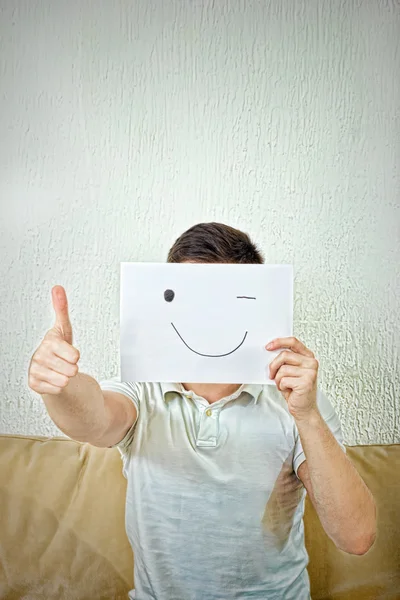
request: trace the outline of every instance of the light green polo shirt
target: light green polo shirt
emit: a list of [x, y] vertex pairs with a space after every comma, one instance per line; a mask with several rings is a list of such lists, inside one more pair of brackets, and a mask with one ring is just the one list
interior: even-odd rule
[[[128, 596], [141, 600], [305, 600], [310, 598], [303, 524], [305, 489], [295, 474], [305, 458], [294, 420], [281, 393], [272, 385], [243, 385], [233, 394], [210, 405], [205, 399], [185, 390], [181, 384], [139, 383], [122, 383], [117, 380], [101, 382], [102, 389], [123, 393], [134, 402], [138, 412], [137, 421], [118, 446], [122, 456], [124, 474], [127, 478], [126, 531], [134, 553], [135, 566], [134, 571], [135, 590]], [[317, 400], [320, 412], [343, 449], [341, 426], [332, 405], [319, 390]]]

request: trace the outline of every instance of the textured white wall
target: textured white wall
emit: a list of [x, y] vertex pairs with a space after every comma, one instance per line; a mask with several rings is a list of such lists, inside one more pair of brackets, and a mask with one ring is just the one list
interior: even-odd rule
[[264, 249], [268, 262], [294, 262], [296, 276], [295, 333], [316, 352], [321, 364], [321, 381], [338, 410], [348, 443], [400, 442], [399, 294], [400, 86], [400, 6], [397, 0], [196, 1], [170, 0], [102, 1], [1, 0], [0, 84], [1, 310], [0, 432], [47, 435], [57, 433], [37, 396], [26, 387], [29, 358], [53, 320], [49, 288], [58, 283], [67, 288], [82, 370], [100, 378], [118, 373], [119, 261], [164, 260], [170, 244], [186, 227], [203, 220], [219, 220], [247, 230]]

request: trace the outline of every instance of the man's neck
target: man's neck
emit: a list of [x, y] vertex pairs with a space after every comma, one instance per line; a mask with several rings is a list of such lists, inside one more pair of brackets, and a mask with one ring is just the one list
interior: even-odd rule
[[182, 383], [183, 387], [189, 391], [193, 391], [197, 395], [205, 399], [211, 404], [215, 402], [232, 394], [239, 389], [241, 384], [220, 384], [198, 383]]

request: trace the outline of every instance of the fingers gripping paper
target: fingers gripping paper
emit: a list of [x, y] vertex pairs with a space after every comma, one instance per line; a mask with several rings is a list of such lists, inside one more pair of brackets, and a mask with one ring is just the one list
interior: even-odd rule
[[293, 270], [291, 265], [187, 264], [121, 263], [121, 380], [126, 381], [199, 382], [220, 383], [269, 383], [268, 365], [278, 352], [266, 352], [265, 345], [274, 338], [291, 336], [293, 324]]

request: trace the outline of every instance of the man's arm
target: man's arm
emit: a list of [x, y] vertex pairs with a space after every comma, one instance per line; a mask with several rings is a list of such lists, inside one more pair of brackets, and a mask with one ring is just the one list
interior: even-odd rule
[[69, 319], [66, 292], [60, 285], [52, 289], [53, 304], [56, 314], [56, 322], [53, 328], [49, 330], [31, 360], [28, 379], [30, 388], [41, 395], [51, 418], [64, 433], [75, 440], [88, 442], [96, 446], [111, 446], [121, 441], [136, 419], [136, 409], [132, 401], [122, 394], [109, 391], [102, 391], [98, 383], [92, 377], [78, 372], [79, 351], [72, 344], [72, 327]]
[[376, 533], [376, 508], [372, 495], [352, 464], [340, 447], [320, 413], [317, 406], [317, 375], [319, 365], [313, 353], [295, 338], [279, 338], [266, 345], [267, 350], [287, 349], [279, 354], [270, 364], [270, 376], [275, 382], [287, 402], [289, 411], [295, 420], [306, 459], [298, 468], [298, 475], [305, 485], [326, 532], [339, 548], [351, 554], [364, 554], [373, 544]]
[[327, 534], [339, 548], [346, 552], [354, 554], [365, 554], [374, 543], [376, 532], [376, 507], [371, 493], [351, 462], [342, 450], [320, 413], [316, 410], [308, 419], [296, 422], [306, 459], [298, 468], [298, 477], [303, 483], [311, 499], [323, 527]]
[[86, 374], [78, 373], [58, 395], [43, 394], [42, 397], [51, 418], [58, 428], [71, 438], [78, 441], [87, 442], [95, 446], [104, 447], [109, 447], [120, 442], [136, 420], [136, 408], [132, 401], [123, 394], [109, 391], [102, 391], [96, 380]]

